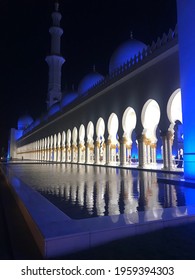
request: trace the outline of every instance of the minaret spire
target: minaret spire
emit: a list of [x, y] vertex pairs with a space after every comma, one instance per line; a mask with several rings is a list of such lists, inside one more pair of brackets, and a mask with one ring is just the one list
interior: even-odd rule
[[65, 60], [61, 55], [60, 44], [61, 46], [61, 37], [63, 33], [63, 29], [60, 27], [60, 23], [62, 16], [60, 12], [59, 11], [59, 1], [55, 0], [54, 7], [54, 11], [52, 14], [52, 25], [49, 30], [49, 31], [51, 35], [51, 46], [50, 53], [46, 58], [46, 62], [48, 63], [49, 69], [49, 75], [48, 90], [47, 107], [48, 109], [55, 103], [60, 101], [62, 96], [61, 89], [61, 68]]

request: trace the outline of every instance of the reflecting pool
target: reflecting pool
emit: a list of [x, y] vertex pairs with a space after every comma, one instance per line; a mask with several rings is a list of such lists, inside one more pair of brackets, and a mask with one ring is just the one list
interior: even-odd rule
[[73, 164], [13, 164], [8, 167], [19, 179], [32, 188], [40, 193], [72, 219], [80, 219], [101, 216], [113, 216], [114, 220], [120, 214], [125, 214], [126, 219], [130, 218], [132, 223], [137, 220], [140, 211], [145, 211], [145, 220], [149, 221], [161, 219], [163, 215], [164, 208], [172, 208], [174, 217], [185, 215], [185, 206], [195, 204], [195, 190], [190, 188], [165, 184], [157, 182], [158, 173], [118, 168], [109, 168], [94, 166], [89, 166]]

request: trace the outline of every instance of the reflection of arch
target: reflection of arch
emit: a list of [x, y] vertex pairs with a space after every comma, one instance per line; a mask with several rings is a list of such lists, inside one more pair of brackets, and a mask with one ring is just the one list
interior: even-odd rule
[[109, 137], [108, 135], [107, 152], [107, 163], [110, 164], [115, 164], [119, 162], [119, 143], [117, 137], [117, 135], [119, 123], [117, 115], [114, 113], [112, 113], [109, 118], [108, 121], [108, 131]]
[[87, 126], [87, 141], [86, 158], [86, 163], [94, 163], [94, 139], [93, 141], [94, 133], [94, 126], [93, 122], [90, 121]]
[[123, 139], [122, 144], [123, 146], [121, 158], [121, 162], [123, 165], [127, 163], [127, 162], [131, 163], [131, 158], [132, 140], [132, 133], [135, 128], [137, 120], [136, 114], [133, 108], [128, 106], [123, 114], [122, 121], [122, 125], [124, 133], [123, 134]]
[[85, 144], [84, 140], [85, 134], [85, 128], [83, 124], [81, 124], [79, 130], [79, 157], [78, 161], [82, 163], [86, 162], [85, 161]]
[[97, 134], [96, 145], [95, 162], [99, 164], [99, 163], [104, 164], [105, 164], [106, 159], [105, 138], [104, 140], [105, 127], [105, 123], [103, 119], [103, 118], [100, 117], [97, 122], [96, 127], [96, 136]]
[[141, 115], [141, 119], [143, 127], [143, 133], [142, 131], [143, 138], [143, 142], [144, 143], [140, 144], [145, 146], [142, 146], [143, 162], [141, 162], [141, 166], [146, 164], [155, 163], [156, 163], [156, 145], [157, 141], [156, 134], [156, 130], [159, 123], [160, 117], [160, 108], [158, 104], [155, 100], [151, 99], [150, 99], [144, 104]]

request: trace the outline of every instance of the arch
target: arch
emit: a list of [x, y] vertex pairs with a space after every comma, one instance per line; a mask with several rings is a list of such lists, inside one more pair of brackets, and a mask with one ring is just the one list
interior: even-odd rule
[[79, 130], [79, 141], [83, 141], [82, 142], [84, 141], [85, 133], [85, 128], [83, 124], [81, 124]]
[[89, 121], [88, 125], [87, 126], [87, 140], [86, 157], [86, 163], [94, 163], [94, 138], [93, 140], [94, 136], [94, 125], [92, 121]]
[[58, 132], [57, 139], [57, 161], [60, 162], [61, 162], [61, 141], [62, 139], [61, 134], [62, 133]]
[[181, 89], [178, 89], [174, 91], [170, 97], [167, 104], [167, 115], [169, 120], [171, 124], [170, 125], [169, 130], [173, 130], [174, 128], [174, 126], [177, 120], [181, 122], [181, 123], [183, 122], [182, 117], [182, 108], [181, 93]]
[[66, 161], [66, 149], [65, 145], [66, 139], [66, 134], [64, 130], [62, 133], [62, 148], [61, 146], [62, 150], [61, 161], [64, 162]]
[[70, 146], [71, 142], [71, 131], [72, 130], [68, 129], [67, 134], [67, 144], [69, 144]]
[[78, 161], [81, 163], [84, 163], [85, 161], [85, 144], [84, 140], [85, 136], [85, 128], [83, 124], [81, 124], [79, 130], [79, 151], [78, 155], [79, 157]]
[[136, 125], [137, 119], [135, 111], [132, 107], [127, 107], [123, 114], [122, 120], [122, 124], [123, 130], [126, 135], [128, 135], [132, 132]]
[[57, 141], [57, 136], [58, 135], [54, 134], [54, 143], [53, 141], [54, 147], [56, 147]]
[[78, 149], [77, 145], [78, 133], [78, 129], [75, 127], [74, 126], [72, 133], [72, 162], [77, 162], [78, 160]]
[[54, 138], [52, 134], [50, 137], [50, 160], [53, 161], [53, 150], [54, 146], [53, 148]]
[[144, 105], [141, 114], [141, 118], [142, 124], [144, 129], [142, 134], [145, 135], [146, 138], [151, 140], [154, 144], [156, 141], [156, 129], [159, 123], [160, 119], [160, 108], [157, 102], [153, 99], [149, 99]]
[[[127, 163], [131, 164], [132, 162], [131, 158], [132, 152], [132, 144], [133, 142], [132, 137], [132, 133], [136, 126], [137, 121], [137, 117], [135, 111], [132, 107], [127, 107], [123, 114], [122, 119], [123, 137], [122, 145], [123, 145], [122, 153], [121, 158], [121, 164], [126, 165]], [[137, 148], [137, 145], [136, 146]]]
[[44, 147], [45, 139], [43, 138], [41, 141], [41, 146], [43, 150]]
[[57, 139], [57, 145], [60, 146], [61, 144], [61, 137], [62, 139], [61, 134], [59, 131]]
[[41, 141], [41, 160], [44, 160], [44, 157], [45, 153], [44, 155], [45, 151], [44, 153], [45, 145], [45, 140], [44, 137]]
[[141, 120], [143, 127], [142, 138], [141, 143], [139, 138], [139, 142], [138, 146], [139, 148], [139, 165], [140, 167], [144, 167], [145, 165], [156, 164], [156, 142], [157, 144], [156, 130], [160, 120], [160, 108], [157, 102], [153, 99], [149, 99], [144, 105], [142, 109], [141, 116]]
[[95, 153], [95, 163], [100, 164], [105, 164], [106, 160], [106, 150], [104, 134], [105, 132], [105, 123], [103, 118], [101, 117], [100, 117], [97, 122], [96, 125], [96, 133], [97, 137], [95, 147], [96, 148]]
[[94, 125], [92, 121], [89, 121], [88, 125], [87, 126], [87, 139], [89, 140], [93, 139], [94, 135]]
[[66, 134], [64, 130], [62, 133], [62, 144], [64, 147], [66, 139]]
[[172, 162], [173, 166], [181, 168], [183, 167], [183, 138], [184, 140], [183, 133], [183, 125], [182, 112], [182, 108], [181, 89], [179, 88], [173, 92], [168, 101], [167, 106], [167, 115], [170, 122], [170, 124], [168, 130], [171, 134], [172, 138], [172, 145], [170, 146], [171, 154], [175, 160]]
[[116, 140], [116, 135], [118, 131], [119, 122], [118, 119], [117, 115], [115, 113], [111, 113], [111, 114], [108, 120], [108, 131], [110, 139], [112, 139], [112, 140], [115, 144]]
[[111, 113], [108, 120], [108, 134], [107, 151], [107, 163], [113, 165], [117, 164], [121, 161], [119, 161], [120, 155], [120, 149], [119, 145], [118, 136], [117, 134], [119, 125], [118, 117], [115, 113]]
[[56, 150], [57, 146], [57, 136], [58, 135], [54, 134], [54, 142], [53, 147], [54, 145], [53, 157], [53, 161], [56, 161], [57, 159], [57, 148]]
[[97, 137], [101, 138], [99, 137], [104, 136], [105, 130], [105, 124], [104, 119], [100, 117], [97, 122], [96, 127], [96, 131]]
[[44, 150], [44, 159], [46, 162], [47, 158], [47, 141], [48, 141], [47, 137], [45, 137], [45, 141]]
[[66, 156], [66, 161], [69, 162], [71, 161], [71, 131], [72, 130], [68, 129], [67, 134], [67, 141]]
[[73, 144], [77, 144], [78, 132], [78, 131], [76, 127], [74, 127], [72, 133], [72, 140]]

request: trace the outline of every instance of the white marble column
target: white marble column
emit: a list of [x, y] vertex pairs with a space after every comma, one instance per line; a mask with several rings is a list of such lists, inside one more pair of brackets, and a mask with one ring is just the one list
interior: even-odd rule
[[96, 141], [95, 146], [95, 163], [98, 164], [100, 163], [100, 145], [99, 141]]
[[173, 133], [169, 131], [167, 133], [167, 146], [168, 162], [168, 168], [169, 170], [173, 169], [173, 158], [172, 151], [173, 137]]
[[142, 136], [138, 139], [138, 153], [139, 167], [143, 168], [145, 167], [147, 162], [146, 143], [145, 144], [146, 139], [144, 135], [140, 135]]
[[120, 157], [120, 163], [121, 165], [125, 165], [127, 164], [126, 155], [126, 145], [127, 141], [125, 137], [123, 137], [121, 143], [120, 148], [121, 146], [120, 152], [121, 150]]
[[89, 164], [90, 162], [90, 144], [88, 143], [87, 142], [86, 147], [85, 154], [86, 152], [85, 157], [85, 163]]
[[152, 164], [156, 164], [156, 143], [152, 143], [150, 146], [151, 150], [151, 162]]
[[62, 145], [61, 158], [61, 162], [65, 162], [66, 160], [66, 152], [65, 145]]
[[108, 140], [106, 146], [106, 164], [109, 164], [107, 165], [111, 164], [111, 157], [110, 159], [111, 155], [111, 150], [110, 152], [111, 148], [111, 142], [112, 141]]
[[160, 137], [162, 137], [163, 151], [163, 168], [164, 170], [168, 170], [168, 158], [167, 143], [167, 135], [164, 134]]

